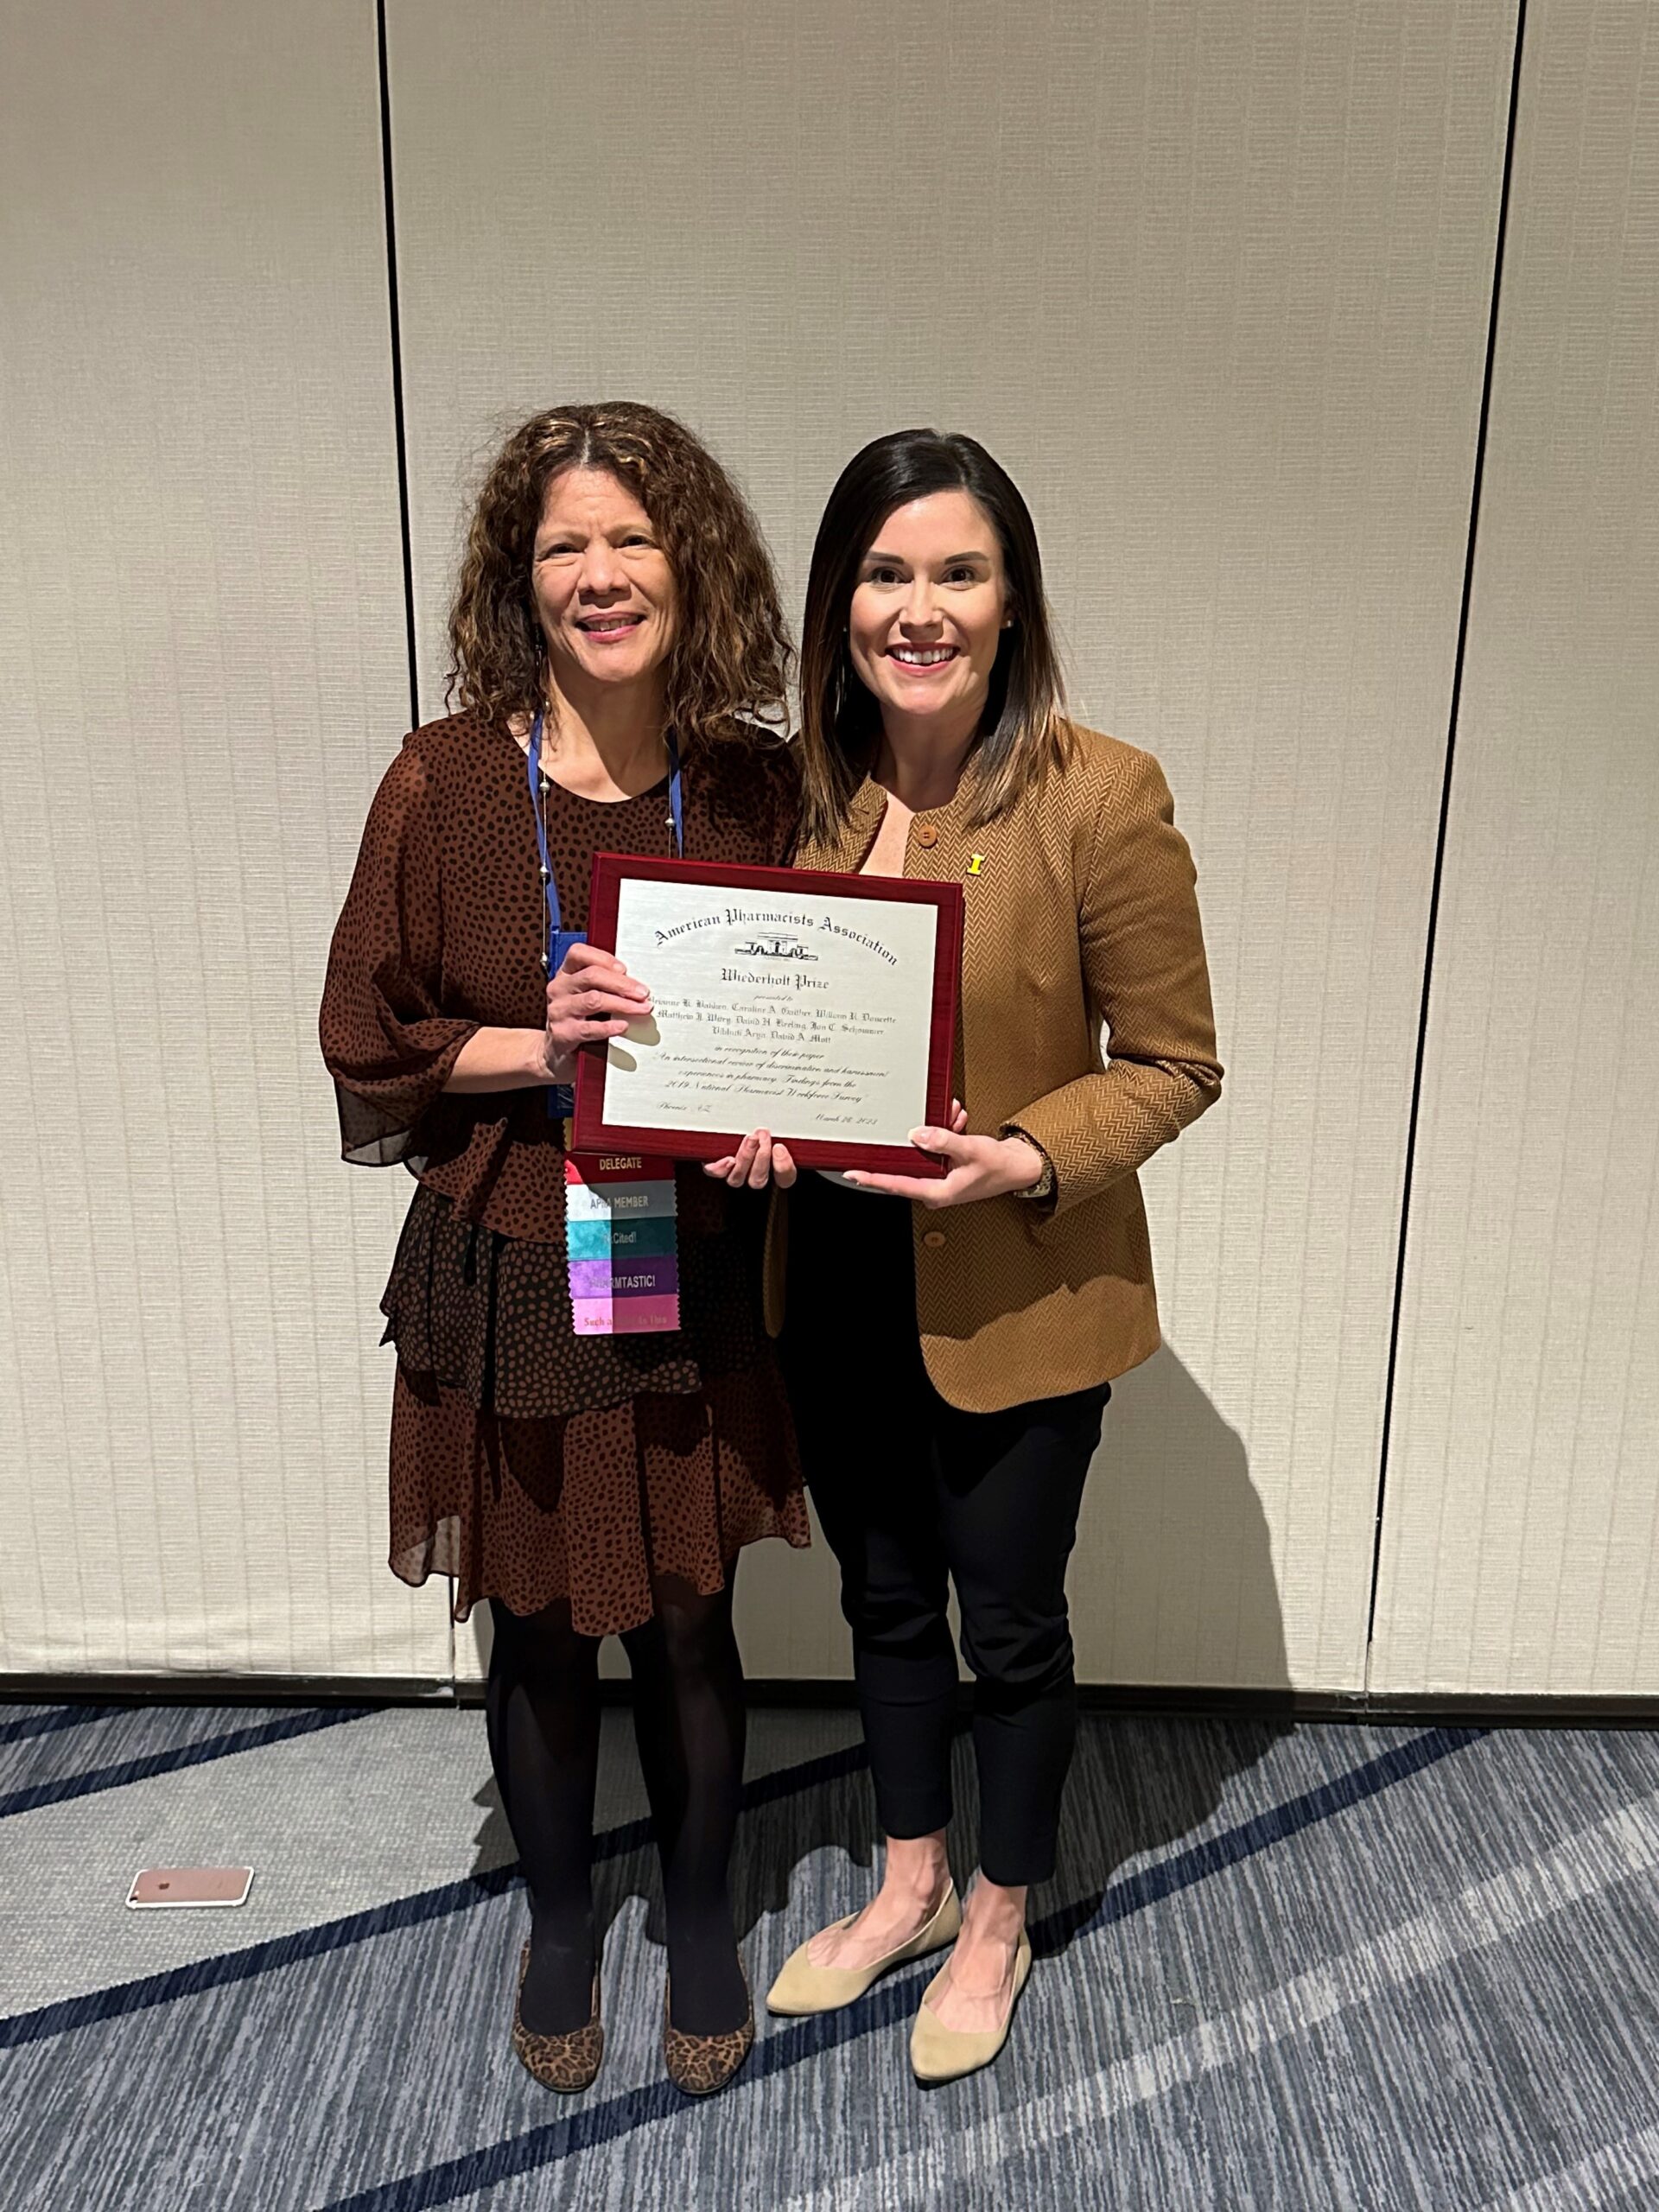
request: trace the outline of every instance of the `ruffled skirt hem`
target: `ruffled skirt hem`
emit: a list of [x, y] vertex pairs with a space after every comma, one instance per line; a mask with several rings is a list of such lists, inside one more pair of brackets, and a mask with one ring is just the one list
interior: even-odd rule
[[467, 1395], [399, 1362], [393, 1391], [390, 1566], [403, 1580], [417, 1585], [436, 1572], [454, 1577], [453, 1618], [463, 1622], [480, 1598], [496, 1597], [521, 1617], [567, 1600], [576, 1632], [597, 1637], [637, 1627], [654, 1613], [653, 1585], [674, 1578], [707, 1596], [724, 1586], [730, 1563], [744, 1545], [776, 1535], [798, 1549], [810, 1541], [794, 1432], [774, 1364], [764, 1357], [753, 1369], [706, 1379], [701, 1390], [685, 1394], [645, 1393], [627, 1402], [553, 1418], [518, 1419], [478, 1408]]

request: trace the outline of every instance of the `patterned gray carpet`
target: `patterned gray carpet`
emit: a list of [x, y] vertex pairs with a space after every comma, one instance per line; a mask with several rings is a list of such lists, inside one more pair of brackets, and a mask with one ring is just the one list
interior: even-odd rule
[[[524, 1909], [474, 1710], [78, 1707], [0, 1705], [0, 2199], [11, 2212], [384, 2212], [764, 2207], [795, 2212], [1020, 2212], [1047, 2206], [1291, 2212], [1529, 2212], [1659, 2206], [1659, 1738], [1643, 1732], [1483, 1731], [1090, 1717], [1084, 1723], [1059, 1874], [1035, 1899], [1039, 1962], [1003, 2059], [971, 2081], [924, 2094], [906, 2065], [906, 2025], [929, 1967], [892, 1980], [849, 2012], [818, 2021], [769, 2022], [739, 2084], [707, 2105], [682, 2100], [661, 2072], [662, 1959], [652, 1859], [625, 1715], [608, 1713], [601, 1806], [607, 2058], [594, 2089], [574, 2101], [542, 2093], [513, 2062], [505, 2035]], [[737, 1877], [747, 1961], [758, 1990], [801, 1936], [867, 1894], [874, 1837], [852, 1715], [756, 1713]], [[138, 1866], [201, 1860], [255, 1864], [254, 1892], [240, 1910], [133, 1914], [123, 1901]], [[964, 1763], [958, 1827], [973, 1811]]]

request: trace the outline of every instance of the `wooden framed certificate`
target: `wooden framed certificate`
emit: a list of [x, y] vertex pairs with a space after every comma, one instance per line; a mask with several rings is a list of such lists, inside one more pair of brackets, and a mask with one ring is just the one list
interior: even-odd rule
[[960, 884], [599, 854], [594, 859], [589, 906], [588, 942], [613, 952], [652, 994], [652, 1016], [578, 1059], [574, 1144], [579, 1152], [647, 1153], [705, 1160], [726, 1155], [757, 1128], [785, 1142], [801, 1165], [935, 1176], [946, 1170], [907, 1141], [917, 1125], [949, 1127], [964, 899]]

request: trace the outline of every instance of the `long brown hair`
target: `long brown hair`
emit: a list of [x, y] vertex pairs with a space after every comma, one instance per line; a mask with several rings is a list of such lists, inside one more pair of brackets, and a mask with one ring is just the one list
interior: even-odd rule
[[743, 721], [783, 722], [791, 653], [772, 559], [743, 496], [701, 442], [680, 423], [653, 408], [630, 401], [563, 406], [536, 415], [512, 432], [487, 469], [472, 518], [449, 620], [451, 659], [445, 698], [493, 719], [533, 715], [544, 696], [544, 643], [531, 588], [533, 545], [550, 481], [571, 467], [604, 468], [637, 497], [658, 531], [676, 582], [678, 616], [664, 677], [666, 715], [684, 748], [743, 734]]
[[814, 545], [803, 622], [800, 753], [804, 785], [803, 838], [820, 840], [832, 836], [872, 760], [880, 728], [880, 707], [853, 667], [848, 639], [849, 618], [860, 566], [887, 518], [900, 505], [944, 491], [963, 490], [982, 508], [997, 533], [1003, 558], [1012, 623], [1000, 645], [981, 728], [968, 762], [973, 786], [968, 822], [978, 827], [1007, 810], [1025, 785], [1065, 763], [1071, 747], [1062, 677], [1044, 587], [1035, 528], [1025, 500], [1013, 480], [982, 446], [967, 435], [925, 429], [891, 433], [868, 444], [849, 462], [830, 495]]

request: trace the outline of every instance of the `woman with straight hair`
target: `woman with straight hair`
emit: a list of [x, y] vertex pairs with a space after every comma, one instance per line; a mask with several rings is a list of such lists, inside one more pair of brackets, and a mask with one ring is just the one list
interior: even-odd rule
[[[773, 2012], [800, 2015], [847, 2004], [889, 1967], [955, 1943], [915, 2014], [910, 2056], [923, 2081], [953, 2079], [995, 2057], [1030, 1967], [1027, 1891], [1052, 1875], [1077, 1711], [1064, 1575], [1112, 1380], [1150, 1356], [1160, 1338], [1138, 1168], [1216, 1100], [1221, 1083], [1192, 863], [1154, 759], [1067, 720], [1033, 519], [1007, 473], [972, 438], [917, 429], [878, 439], [852, 460], [830, 494], [810, 563], [802, 656], [803, 866], [963, 883], [967, 911], [957, 1075], [963, 1127], [914, 1130], [912, 1142], [946, 1162], [944, 1179], [868, 1173], [798, 1176], [785, 1150], [771, 1149], [776, 1201], [767, 1286], [810, 1489], [838, 1562], [887, 1859], [878, 1895], [796, 1951], [769, 1993]], [[978, 1879], [959, 1909], [946, 1850], [957, 1666], [946, 1612], [949, 1579], [959, 1598], [980, 1796]], [[734, 1183], [753, 1180], [767, 1159], [753, 1138], [718, 1168]]]
[[753, 865], [784, 862], [796, 835], [799, 784], [791, 753], [754, 718], [781, 720], [789, 654], [772, 564], [743, 499], [697, 439], [652, 408], [621, 403], [562, 407], [531, 418], [505, 440], [478, 496], [449, 626], [460, 712], [411, 734], [379, 785], [331, 953], [321, 1026], [348, 1160], [404, 1166], [418, 1179], [382, 1306], [397, 1351], [391, 1446], [391, 1567], [409, 1583], [452, 1575], [455, 1618], [486, 1598], [493, 1624], [486, 1706], [491, 1758], [530, 1891], [531, 1921], [512, 2022], [514, 2050], [538, 2082], [569, 2092], [592, 2082], [604, 2047], [591, 1879], [601, 1638], [619, 1634], [633, 1671], [635, 1730], [663, 1867], [669, 1972], [661, 2014], [668, 2073], [687, 2092], [723, 2087], [752, 2047], [754, 2024], [727, 1889], [744, 1755], [743, 1681], [730, 1611], [738, 1550], [761, 1537], [809, 1541], [798, 1463], [760, 1303], [761, 1208], [666, 1161], [587, 1160], [571, 1151], [568, 1119], [574, 1059], [650, 1012], [649, 985], [582, 938], [596, 849]]

